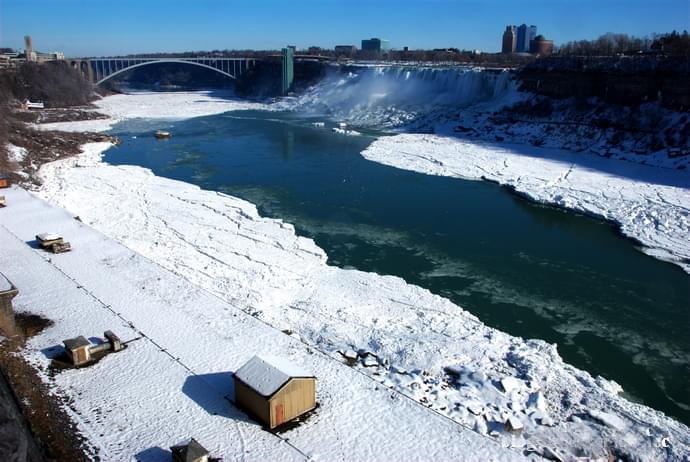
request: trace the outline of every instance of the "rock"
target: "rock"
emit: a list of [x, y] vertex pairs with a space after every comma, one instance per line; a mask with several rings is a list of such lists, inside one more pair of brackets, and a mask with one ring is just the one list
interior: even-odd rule
[[471, 402], [473, 403], [469, 403], [466, 407], [472, 414], [477, 415], [481, 415], [483, 411], [483, 406], [480, 404], [476, 402]]
[[483, 417], [479, 416], [475, 419], [475, 424], [473, 428], [474, 431], [482, 435], [486, 435], [487, 433], [487, 426], [485, 421]]
[[547, 459], [552, 460], [558, 462], [564, 462], [564, 460], [557, 450], [554, 450], [548, 447], [544, 447], [542, 452], [542, 456]]
[[358, 356], [357, 352], [356, 352], [353, 350], [350, 349], [343, 352], [340, 353], [347, 359], [350, 360], [356, 360]]
[[555, 425], [555, 423], [551, 417], [547, 415], [544, 415], [540, 420], [540, 424], [544, 426], [548, 426], [551, 427]]
[[523, 410], [523, 407], [521, 403], [517, 401], [511, 401], [508, 405], [508, 406], [511, 410], [515, 412], [519, 412]]
[[588, 410], [588, 415], [597, 421], [609, 427], [613, 428], [617, 430], [622, 431], [627, 429], [627, 425], [625, 421], [616, 415], [598, 410]]
[[541, 391], [536, 391], [538, 392], [531, 393], [528, 399], [527, 404], [528, 408], [533, 408], [543, 412], [547, 407], [546, 399]]
[[378, 366], [378, 361], [376, 357], [372, 356], [366, 356], [368, 357], [364, 358], [363, 363], [364, 367], [371, 367]]
[[524, 428], [524, 426], [522, 422], [517, 416], [511, 415], [506, 419], [505, 424], [507, 430], [513, 432], [521, 432]]
[[522, 384], [519, 380], [513, 377], [506, 377], [502, 379], [501, 380], [501, 385], [503, 389], [506, 393], [510, 393], [511, 391], [516, 390], [520, 388]]

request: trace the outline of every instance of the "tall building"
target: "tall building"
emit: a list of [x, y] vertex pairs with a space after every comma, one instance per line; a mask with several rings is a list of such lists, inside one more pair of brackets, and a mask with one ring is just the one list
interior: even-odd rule
[[530, 51], [530, 44], [532, 40], [536, 37], [537, 33], [537, 27], [533, 25], [529, 26], [523, 24], [517, 27], [516, 52], [524, 52], [526, 53]]
[[535, 25], [531, 25], [527, 28], [526, 33], [526, 35], [524, 45], [524, 52], [530, 52], [531, 42], [536, 38], [537, 34], [537, 28]]
[[377, 38], [372, 38], [370, 39], [366, 39], [361, 41], [361, 47], [362, 51], [372, 51], [378, 53], [387, 53], [390, 49], [390, 41]]
[[509, 26], [506, 26], [506, 29], [503, 35], [502, 46], [502, 53], [514, 53], [516, 50], [517, 39], [516, 30], [515, 26]]
[[527, 32], [527, 25], [523, 23], [523, 24], [517, 27], [516, 48], [516, 52], [526, 52], [525, 44]]

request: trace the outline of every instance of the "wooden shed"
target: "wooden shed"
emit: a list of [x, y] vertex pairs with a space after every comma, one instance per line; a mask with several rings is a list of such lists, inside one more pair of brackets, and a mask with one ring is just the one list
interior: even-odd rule
[[10, 187], [11, 181], [9, 176], [5, 174], [1, 173], [0, 174], [0, 188], [6, 188]]
[[261, 356], [254, 356], [234, 374], [235, 392], [235, 404], [247, 411], [271, 429], [275, 428], [312, 410], [316, 407], [316, 379], [312, 374], [289, 362], [282, 358]]

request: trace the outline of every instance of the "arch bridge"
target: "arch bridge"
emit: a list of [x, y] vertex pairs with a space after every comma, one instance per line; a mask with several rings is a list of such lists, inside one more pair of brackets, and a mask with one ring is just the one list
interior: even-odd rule
[[160, 63], [178, 63], [194, 65], [215, 71], [233, 79], [237, 79], [249, 69], [255, 66], [257, 58], [224, 58], [206, 57], [184, 58], [167, 58], [141, 57], [139, 58], [100, 58], [74, 59], [70, 60], [70, 65], [81, 72], [88, 80], [95, 84], [100, 84], [116, 76], [129, 70], [148, 65]]

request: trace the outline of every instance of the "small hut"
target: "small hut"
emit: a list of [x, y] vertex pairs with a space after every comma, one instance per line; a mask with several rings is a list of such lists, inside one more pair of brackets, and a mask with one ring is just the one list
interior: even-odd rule
[[91, 360], [90, 343], [85, 337], [81, 336], [72, 339], [68, 339], [63, 341], [67, 355], [75, 366], [78, 366], [88, 362]]
[[173, 462], [208, 462], [209, 452], [193, 438], [190, 439], [170, 447]]
[[11, 184], [11, 181], [9, 176], [5, 174], [1, 173], [0, 174], [0, 188], [9, 188]]
[[275, 428], [308, 412], [316, 407], [316, 379], [312, 374], [281, 358], [254, 356], [234, 374], [235, 394], [235, 403], [250, 413], [271, 429]]

